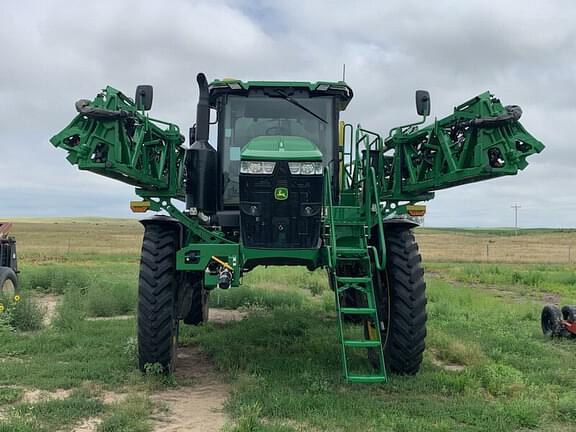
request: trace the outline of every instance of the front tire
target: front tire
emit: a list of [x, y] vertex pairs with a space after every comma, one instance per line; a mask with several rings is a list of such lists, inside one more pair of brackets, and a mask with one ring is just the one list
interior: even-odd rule
[[185, 312], [183, 318], [184, 324], [197, 325], [208, 321], [209, 309], [209, 297], [210, 291], [206, 290], [204, 286], [204, 272], [190, 272], [189, 274], [185, 274], [184, 284], [188, 285], [185, 290], [190, 298], [189, 306]]
[[425, 345], [427, 315], [426, 310], [427, 299], [425, 291], [426, 285], [423, 277], [424, 273], [417, 243], [411, 229], [405, 226], [386, 228], [385, 235], [387, 262], [385, 271], [378, 271], [374, 268], [374, 276], [373, 280], [380, 324], [381, 337], [383, 346], [386, 366], [389, 371], [396, 374], [413, 375], [419, 371], [422, 362]]
[[149, 223], [145, 227], [141, 256], [138, 298], [137, 325], [139, 369], [146, 373], [149, 364], [159, 364], [165, 372], [173, 372], [175, 365], [178, 331], [177, 304], [177, 289], [176, 254], [179, 243], [179, 237], [178, 230], [173, 226]]

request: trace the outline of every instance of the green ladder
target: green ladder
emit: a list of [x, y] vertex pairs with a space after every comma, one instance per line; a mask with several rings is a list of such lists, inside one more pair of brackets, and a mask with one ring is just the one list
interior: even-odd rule
[[[330, 256], [330, 274], [335, 292], [338, 324], [341, 347], [342, 369], [347, 382], [369, 383], [386, 382], [387, 378], [379, 326], [379, 322], [372, 279], [371, 261], [366, 241], [366, 234], [367, 226], [361, 213], [361, 208], [356, 206], [336, 206], [328, 205], [327, 230], [325, 238]], [[369, 349], [374, 350], [378, 357], [378, 367], [373, 374], [364, 375], [354, 374], [349, 371], [348, 349]], [[375, 327], [376, 331], [369, 331], [364, 339], [346, 339], [344, 332], [343, 315], [355, 315], [372, 322]], [[364, 301], [362, 307], [342, 307], [340, 299], [349, 290], [355, 290], [363, 295]], [[353, 264], [357, 270], [353, 276], [339, 274], [340, 269], [346, 269], [348, 264]]]

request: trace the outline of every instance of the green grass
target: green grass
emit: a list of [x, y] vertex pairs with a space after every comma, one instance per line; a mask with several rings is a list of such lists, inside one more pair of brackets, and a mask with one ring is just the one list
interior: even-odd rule
[[[236, 386], [227, 406], [234, 417], [254, 425], [251, 430], [286, 430], [286, 424], [302, 425], [321, 430], [361, 430], [498, 431], [541, 428], [553, 424], [561, 424], [572, 415], [568, 401], [576, 395], [576, 376], [573, 364], [576, 346], [572, 341], [552, 341], [544, 339], [539, 328], [539, 306], [534, 304], [507, 305], [487, 293], [458, 288], [446, 283], [433, 281], [429, 285], [430, 293], [428, 350], [422, 372], [416, 377], [392, 377], [389, 383], [381, 385], [347, 385], [341, 381], [338, 346], [333, 317], [313, 308], [281, 308], [253, 315], [242, 321], [224, 326], [207, 326], [187, 330], [184, 342], [198, 344], [210, 354], [220, 369], [231, 376]], [[447, 371], [431, 362], [433, 357], [467, 366], [462, 372]], [[559, 395], [566, 399], [561, 404]]]
[[141, 396], [132, 396], [123, 401], [112, 406], [108, 413], [103, 419], [102, 423], [100, 423], [97, 429], [98, 432], [147, 432], [152, 429], [147, 419], [150, 413], [154, 411], [154, 407], [150, 400]]
[[326, 270], [321, 269], [311, 272], [304, 268], [284, 267], [269, 267], [265, 268], [257, 268], [251, 272], [247, 273], [242, 282], [248, 286], [253, 286], [275, 290], [279, 289], [296, 289], [308, 291], [313, 295], [318, 295], [330, 289], [327, 282]]
[[217, 290], [211, 294], [210, 301], [210, 305], [217, 308], [232, 309], [244, 308], [251, 309], [271, 309], [283, 306], [287, 306], [302, 307], [306, 302], [308, 297], [304, 292], [293, 289], [289, 290], [269, 290], [269, 289], [246, 286], [239, 289]]
[[12, 330], [27, 331], [39, 330], [43, 327], [44, 311], [43, 307], [27, 295], [22, 299], [20, 295], [13, 298], [9, 298], [0, 294], [0, 331]]
[[33, 403], [22, 403], [13, 406], [7, 411], [5, 419], [0, 420], [0, 432], [51, 432], [57, 430], [65, 430], [89, 418], [101, 417], [102, 420], [95, 429], [99, 432], [147, 432], [152, 429], [147, 417], [157, 409], [147, 397], [139, 395], [130, 396], [122, 402], [106, 405], [94, 395], [84, 389], [80, 389], [63, 399], [45, 400]]
[[135, 308], [137, 292], [137, 277], [138, 271], [137, 262], [116, 262], [98, 257], [98, 259], [88, 263], [77, 264], [65, 263], [46, 263], [28, 266], [22, 266], [21, 286], [26, 290], [61, 295], [67, 292], [77, 292], [80, 297], [76, 305], [87, 317], [105, 317], [125, 314], [134, 312]]
[[[9, 332], [1, 334], [0, 355], [0, 406], [14, 404], [6, 418], [0, 421], [0, 431], [52, 431], [86, 418], [103, 415], [102, 431], [149, 431], [148, 417], [152, 412], [151, 404], [145, 396], [143, 400], [126, 401], [112, 406], [105, 406], [96, 396], [78, 390], [65, 400], [51, 400], [34, 403], [18, 403], [23, 393], [22, 387], [52, 391], [58, 389], [82, 389], [87, 383], [101, 389], [116, 389], [127, 388], [145, 390], [150, 387], [147, 379], [139, 373], [132, 350], [133, 346], [134, 320], [90, 321], [79, 320], [72, 327], [56, 326], [37, 332]], [[153, 382], [155, 389], [158, 384]]]
[[7, 387], [0, 387], [0, 406], [8, 404], [11, 404], [20, 400], [23, 394], [23, 390], [21, 388]]
[[61, 330], [53, 327], [44, 331], [24, 333], [16, 332], [3, 333], [0, 348], [0, 357], [2, 361], [0, 369], [0, 385], [16, 385], [42, 389], [73, 388], [86, 381], [115, 386], [127, 384], [139, 378], [134, 362], [124, 353], [124, 348], [134, 333], [134, 320], [116, 320], [114, 321], [79, 321], [73, 328]]
[[530, 296], [548, 294], [554, 294], [560, 297], [561, 302], [569, 303], [576, 302], [576, 272], [573, 266], [566, 265], [546, 264], [484, 264], [480, 263], [470, 264], [461, 263], [453, 264], [434, 263], [427, 265], [427, 268], [450, 280], [470, 284], [482, 284], [506, 290], [514, 291], [520, 295]]
[[66, 398], [61, 400], [57, 399], [32, 403], [23, 403], [13, 408], [4, 424], [0, 423], [0, 431], [52, 431], [61, 429], [67, 426], [76, 423], [84, 418], [92, 417], [99, 414], [104, 410], [104, 406], [102, 402], [89, 396], [85, 395], [80, 392], [77, 392]]
[[[206, 352], [233, 389], [225, 407], [230, 420], [227, 431], [440, 431], [574, 430], [576, 418], [576, 342], [568, 340], [546, 340], [539, 329], [540, 302], [551, 297], [564, 303], [576, 303], [576, 278], [573, 265], [432, 263], [426, 268], [438, 274], [428, 280], [429, 314], [427, 348], [421, 373], [415, 377], [391, 376], [389, 383], [378, 385], [347, 385], [342, 379], [333, 298], [323, 271], [310, 272], [301, 268], [259, 268], [245, 275], [243, 287], [214, 291], [211, 296], [211, 306], [249, 311], [243, 321], [182, 328], [181, 344], [196, 345]], [[149, 419], [158, 409], [147, 395], [168, 385], [187, 385], [191, 383], [142, 377], [136, 368], [135, 320], [88, 321], [89, 317], [131, 314], [135, 310], [140, 227], [131, 221], [76, 220], [63, 223], [27, 223], [19, 239], [24, 301], [46, 294], [59, 296], [61, 302], [52, 325], [46, 328], [0, 327], [0, 408], [5, 415], [0, 422], [0, 432], [42, 432], [70, 428], [89, 418], [100, 417], [99, 432], [151, 430]], [[66, 399], [23, 403], [27, 389], [72, 389]], [[113, 405], [104, 403], [99, 395], [99, 389], [137, 394]], [[472, 230], [467, 235], [511, 235], [506, 230]], [[361, 352], [352, 359], [359, 368], [368, 367]], [[521, 235], [550, 234], [549, 230], [522, 231]], [[462, 371], [447, 370], [448, 366], [462, 366]], [[22, 323], [35, 313], [23, 313]], [[428, 235], [447, 230], [424, 230]]]

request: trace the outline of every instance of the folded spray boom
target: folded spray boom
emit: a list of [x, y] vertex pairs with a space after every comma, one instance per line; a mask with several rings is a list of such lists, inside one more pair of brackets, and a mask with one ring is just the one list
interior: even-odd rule
[[78, 114], [68, 126], [50, 140], [53, 145], [68, 151], [68, 161], [82, 170], [88, 170], [136, 186], [145, 190], [152, 190], [160, 196], [184, 197], [183, 178], [185, 150], [180, 147], [184, 139], [176, 125], [148, 117], [144, 110], [139, 110], [134, 101], [108, 85], [93, 101], [79, 100], [76, 104]]

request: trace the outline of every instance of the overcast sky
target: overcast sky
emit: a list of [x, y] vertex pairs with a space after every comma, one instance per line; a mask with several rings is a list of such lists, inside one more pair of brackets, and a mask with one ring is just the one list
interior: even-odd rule
[[572, 139], [576, 118], [576, 2], [528, 0], [436, 1], [259, 1], [255, 0], [219, 1], [52, 1], [2, 0], [0, 16], [0, 219], [21, 216], [76, 216], [89, 215], [129, 217], [128, 201], [134, 198], [133, 187], [78, 170], [65, 160], [65, 152], [52, 147], [48, 140], [75, 116], [74, 103], [79, 98], [91, 98], [108, 83], [131, 95], [139, 83], [155, 85], [153, 116], [174, 122], [186, 131], [195, 119], [196, 87], [195, 74], [202, 70], [210, 78], [234, 77], [247, 80], [340, 80], [343, 62], [346, 66], [346, 80], [356, 93], [343, 119], [385, 134], [393, 126], [416, 120], [413, 91], [428, 88], [432, 97], [432, 116], [448, 115], [454, 106], [488, 89], [506, 104], [518, 104], [524, 109], [523, 126], [547, 146], [544, 152], [529, 159], [530, 166], [519, 175], [440, 191], [429, 205], [427, 226], [513, 226], [512, 204], [520, 203], [519, 220], [522, 227], [576, 227], [576, 144]]

